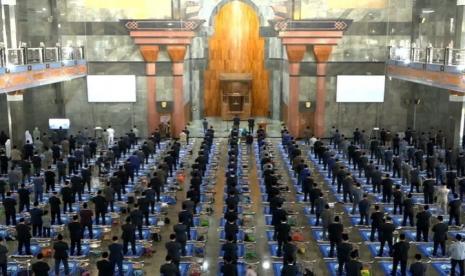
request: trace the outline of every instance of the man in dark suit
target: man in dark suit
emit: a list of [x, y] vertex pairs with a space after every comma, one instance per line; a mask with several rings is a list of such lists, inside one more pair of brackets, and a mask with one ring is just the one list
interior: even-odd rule
[[434, 190], [435, 182], [435, 181], [429, 173], [428, 173], [427, 177], [423, 182], [423, 186], [424, 200], [425, 204], [433, 204], [434, 194], [435, 188]]
[[223, 252], [223, 257], [226, 261], [226, 259], [230, 259], [233, 263], [236, 263], [238, 258], [237, 251], [237, 245], [234, 241], [234, 237], [232, 236], [227, 236], [227, 238], [226, 243], [223, 244], [221, 248], [221, 249]]
[[393, 180], [391, 179], [389, 174], [386, 174], [384, 178], [382, 180], [382, 199], [383, 203], [391, 203], [391, 201], [393, 190]]
[[236, 223], [236, 220], [229, 220], [231, 221], [227, 221], [224, 227], [225, 234], [225, 238], [226, 237], [232, 236], [235, 243], [237, 240], [237, 234], [239, 230], [239, 229]]
[[359, 211], [360, 215], [360, 218], [359, 225], [363, 225], [363, 224], [365, 220], [365, 225], [368, 225], [369, 223], [369, 215], [371, 204], [370, 200], [368, 199], [368, 195], [364, 193], [363, 198], [358, 204]]
[[181, 245], [182, 256], [185, 256], [186, 254], [187, 233], [187, 228], [180, 220], [177, 225], [176, 223], [173, 227], [173, 231], [175, 232], [176, 236], [176, 241], [180, 243]]
[[82, 208], [79, 213], [80, 215], [80, 221], [82, 228], [82, 236], [84, 236], [85, 227], [86, 229], [87, 227], [88, 231], [90, 240], [91, 239], [93, 239], [93, 226], [92, 228], [93, 220], [93, 213], [88, 207], [87, 203], [84, 203]]
[[59, 235], [58, 233], [57, 240], [53, 245], [54, 254], [53, 257], [55, 261], [55, 275], [59, 275], [60, 273], [60, 263], [63, 262], [64, 269], [65, 275], [69, 275], [68, 254], [69, 247], [67, 243], [63, 241], [63, 237], [60, 233]]
[[298, 274], [298, 269], [296, 265], [295, 266], [295, 262], [292, 258], [291, 260], [288, 260], [287, 263], [284, 264], [281, 270], [281, 275], [290, 276], [297, 276]]
[[166, 263], [164, 264], [160, 267], [160, 275], [163, 276], [176, 276], [180, 275], [180, 272], [178, 267], [173, 261], [170, 255], [167, 255], [165, 259]]
[[34, 208], [32, 208], [30, 212], [32, 228], [32, 234], [35, 238], [37, 236], [41, 237], [42, 235], [42, 227], [43, 223], [42, 221], [42, 217], [44, 214], [43, 210], [39, 208], [39, 206], [38, 202], [34, 202]]
[[353, 245], [349, 242], [349, 236], [347, 233], [343, 233], [342, 236], [342, 241], [337, 247], [337, 251], [338, 269], [339, 275], [342, 275], [344, 268], [350, 260], [349, 256], [353, 249]]
[[167, 251], [167, 255], [171, 257], [173, 263], [178, 267], [179, 267], [179, 264], [181, 256], [182, 247], [180, 243], [176, 241], [176, 235], [174, 234], [170, 234], [170, 241], [165, 244], [165, 247]]
[[23, 250], [22, 252], [23, 246], [24, 246], [26, 253], [26, 255], [31, 255], [30, 245], [31, 235], [31, 231], [30, 227], [26, 224], [24, 218], [19, 219], [19, 224], [16, 225], [16, 232], [18, 244], [18, 255], [22, 255]]
[[449, 225], [452, 225], [452, 221], [455, 220], [456, 227], [460, 225], [460, 218], [462, 201], [460, 200], [458, 195], [455, 192], [454, 194], [454, 199], [450, 201], [448, 205], [449, 209]]
[[272, 222], [271, 222], [274, 227], [275, 232], [274, 233], [274, 238], [276, 239], [279, 226], [283, 220], [283, 219], [287, 217], [287, 212], [282, 208], [282, 204], [278, 205], [276, 210], [272, 213]]
[[101, 216], [102, 220], [102, 225], [105, 225], [105, 215], [107, 211], [107, 202], [104, 196], [102, 196], [102, 192], [100, 189], [97, 193], [97, 197], [96, 195], [92, 200], [94, 203], [96, 219], [96, 223], [98, 226], [99, 222], [99, 219]]
[[56, 191], [53, 191], [52, 195], [49, 199], [50, 208], [51, 214], [51, 224], [54, 225], [56, 221], [58, 223], [56, 224], [61, 224], [61, 211], [60, 207], [61, 201], [59, 197], [58, 196]]
[[431, 213], [427, 210], [429, 210], [429, 206], [428, 205], [424, 205], [423, 210], [416, 215], [417, 221], [416, 223], [417, 227], [417, 234], [416, 238], [417, 242], [421, 241], [422, 234], [423, 236], [423, 240], [424, 242], [428, 242], [428, 235], [430, 224]]
[[29, 189], [26, 188], [24, 183], [23, 183], [17, 192], [19, 196], [19, 212], [21, 212], [25, 209], [23, 208], [26, 207], [26, 209], [29, 213], [30, 209], [30, 193]]
[[283, 248], [283, 264], [289, 261], [290, 260], [296, 260], [297, 256], [296, 257], [297, 252], [297, 248], [295, 244], [292, 243], [292, 238], [289, 236], [287, 241], [284, 243]]
[[387, 243], [389, 248], [389, 255], [392, 256], [393, 244], [393, 232], [395, 231], [395, 227], [392, 222], [392, 220], [390, 217], [386, 217], [385, 222], [381, 225], [378, 240], [379, 238], [380, 244], [380, 249], [378, 255], [380, 257], [382, 257], [385, 244]]
[[135, 235], [135, 228], [133, 224], [131, 224], [131, 219], [132, 218], [128, 217], [126, 219], [126, 223], [121, 226], [123, 243], [123, 251], [124, 255], [126, 255], [128, 251], [128, 246], [130, 242], [131, 246], [131, 247], [133, 255], [136, 255], [136, 251], [135, 240], [136, 240]]
[[287, 240], [290, 235], [291, 226], [287, 223], [287, 219], [288, 218], [284, 217], [282, 219], [281, 217], [281, 222], [277, 228], [277, 236], [276, 234], [278, 244], [277, 255], [279, 257], [283, 256], [282, 255], [282, 247], [284, 242], [287, 241]]
[[61, 192], [63, 203], [63, 213], [67, 213], [66, 212], [68, 206], [68, 212], [72, 212], [73, 194], [73, 193], [68, 180], [65, 181], [65, 186], [61, 188]]
[[334, 249], [340, 243], [342, 239], [342, 235], [344, 228], [340, 220], [339, 216], [335, 216], [334, 221], [333, 223], [329, 224], [328, 229], [328, 235], [330, 243], [330, 249], [329, 256], [331, 259], [334, 255]]
[[13, 225], [16, 225], [16, 207], [17, 203], [15, 198], [11, 197], [11, 192], [7, 192], [7, 197], [3, 200], [3, 204], [5, 213], [6, 225], [8, 226], [10, 225], [10, 221]]
[[380, 210], [380, 209], [379, 205], [375, 205], [374, 208], [375, 211], [372, 213], [370, 218], [371, 220], [371, 228], [370, 241], [373, 242], [375, 241], [375, 233], [380, 233], [381, 226], [383, 223], [384, 215]]
[[403, 205], [404, 212], [403, 213], [403, 219], [402, 226], [406, 226], [407, 222], [407, 218], [409, 219], [410, 225], [412, 228], [414, 225], [413, 219], [414, 213], [414, 204], [411, 193], [410, 193], [406, 196], [408, 197], [404, 200], [402, 205]]
[[135, 203], [134, 208], [130, 213], [129, 216], [131, 219], [131, 223], [137, 228], [139, 235], [139, 239], [143, 239], [142, 232], [143, 220], [143, 216], [142, 212], [139, 209], [137, 203], [136, 205]]
[[77, 246], [77, 256], [81, 256], [81, 245], [82, 231], [82, 227], [79, 221], [79, 217], [76, 215], [73, 216], [73, 221], [68, 224], [69, 235], [71, 243], [70, 253], [73, 257], [74, 255], [75, 249]]
[[448, 226], [447, 224], [443, 222], [443, 216], [438, 216], [437, 219], [438, 219], [438, 223], [437, 223], [432, 227], [433, 237], [434, 246], [433, 247], [433, 256], [437, 256], [437, 250], [440, 245], [441, 248], [442, 256], [446, 256], [446, 242], [447, 238]]
[[139, 209], [142, 213], [145, 218], [146, 227], [147, 226], [149, 226], [149, 215], [150, 209], [149, 211], [150, 206], [150, 202], [149, 201], [145, 196], [145, 192], [142, 192], [141, 195], [142, 196], [138, 198], [137, 203], [139, 205]]
[[409, 271], [412, 276], [426, 276], [426, 274], [427, 266], [423, 263], [421, 261], [422, 257], [421, 254], [416, 254], [415, 257], [415, 261], [414, 263], [410, 265], [410, 267]]
[[397, 209], [399, 210], [399, 214], [402, 215], [402, 204], [404, 199], [404, 195], [402, 190], [401, 189], [401, 185], [396, 185], [396, 186], [395, 190], [393, 194], [394, 200], [393, 199], [394, 205], [393, 214], [396, 215], [397, 213]]
[[350, 260], [346, 265], [346, 276], [359, 276], [361, 275], [361, 271], [363, 268], [363, 266], [361, 262], [357, 260], [358, 256], [358, 252], [357, 250], [353, 250], [350, 254]]
[[407, 270], [408, 252], [410, 248], [409, 242], [405, 241], [405, 234], [403, 233], [399, 235], [399, 239], [400, 241], [395, 244], [394, 243], [392, 255], [393, 259], [393, 266], [392, 275], [397, 275], [397, 268], [400, 262], [401, 271], [401, 276], [406, 276]]
[[113, 268], [109, 260], [109, 256], [108, 252], [103, 252], [102, 255], [102, 259], [100, 260], [96, 263], [98, 271], [98, 276], [104, 276], [113, 275]]
[[47, 170], [44, 172], [44, 176], [46, 185], [46, 192], [49, 192], [49, 190], [54, 191], [55, 189], [55, 179], [56, 175], [51, 166], [49, 166]]
[[186, 228], [188, 239], [189, 240], [191, 239], [190, 234], [190, 229], [192, 225], [193, 227], [193, 213], [192, 213], [186, 209], [188, 208], [184, 205], [182, 205], [182, 209], [179, 213], [178, 216], [178, 220], [183, 222], [182, 223], [186, 226]]
[[[225, 261], [222, 267], [221, 268], [221, 272], [223, 276], [237, 276], [238, 274], [237, 270], [237, 266], [230, 258], [223, 260]], [[165, 274], [162, 275], [165, 276]]]
[[118, 274], [122, 276], [124, 275], [123, 270], [123, 259], [124, 261], [123, 247], [124, 246], [119, 243], [118, 242], [118, 238], [117, 236], [113, 236], [112, 240], [112, 244], [108, 246], [110, 254], [109, 258], [112, 268], [114, 272], [117, 265], [118, 269]]

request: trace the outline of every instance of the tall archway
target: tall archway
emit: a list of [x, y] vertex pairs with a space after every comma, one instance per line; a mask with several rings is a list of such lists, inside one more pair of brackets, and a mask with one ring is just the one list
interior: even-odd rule
[[209, 64], [204, 76], [205, 84], [204, 103], [206, 116], [220, 116], [221, 112], [220, 105], [221, 101], [221, 97], [219, 89], [219, 75], [222, 73], [251, 73], [253, 78], [252, 85], [252, 116], [268, 116], [269, 106], [268, 77], [268, 73], [265, 68], [265, 43], [264, 39], [260, 37], [259, 32], [260, 22], [259, 17], [253, 7], [241, 1], [233, 1], [222, 6], [216, 15], [213, 22], [214, 30], [214, 34], [209, 40]]

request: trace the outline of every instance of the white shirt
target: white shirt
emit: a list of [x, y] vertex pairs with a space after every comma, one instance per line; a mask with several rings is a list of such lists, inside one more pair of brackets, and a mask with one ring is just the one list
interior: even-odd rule
[[11, 141], [9, 138], [5, 143], [5, 152], [7, 157], [10, 158], [11, 158]]
[[446, 202], [448, 198], [449, 189], [445, 186], [442, 186], [438, 188], [436, 192], [437, 200], [439, 201]]
[[108, 128], [107, 130], [109, 138], [110, 137], [114, 137], [115, 133], [115, 130], [112, 128]]
[[461, 242], [455, 241], [457, 242], [453, 242], [449, 247], [449, 252], [451, 259], [456, 260], [465, 260], [465, 242]]

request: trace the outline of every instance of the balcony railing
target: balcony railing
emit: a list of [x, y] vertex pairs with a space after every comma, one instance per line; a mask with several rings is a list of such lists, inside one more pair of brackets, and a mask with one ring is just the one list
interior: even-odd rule
[[416, 48], [394, 47], [389, 47], [389, 60], [400, 61], [406, 63], [419, 63], [440, 65], [449, 66], [461, 66], [465, 67], [465, 49], [441, 48], [435, 48], [431, 47], [423, 48]]
[[63, 47], [38, 47], [34, 48], [30, 47], [10, 48], [0, 48], [0, 67], [5, 67], [22, 65], [35, 64], [56, 62], [74, 60], [81, 60], [85, 58], [84, 50], [84, 46], [76, 47]]

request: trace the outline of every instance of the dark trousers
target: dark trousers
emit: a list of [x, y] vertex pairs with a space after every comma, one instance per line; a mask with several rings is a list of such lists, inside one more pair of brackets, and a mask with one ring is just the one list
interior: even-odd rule
[[141, 225], [137, 225], [137, 229], [139, 234], [139, 239], [142, 240], [143, 239], [142, 230], [142, 223]]
[[362, 225], [364, 222], [365, 220], [365, 225], [368, 225], [369, 223], [369, 218], [368, 213], [360, 213], [360, 220], [359, 224]]
[[283, 240], [279, 239], [277, 241], [278, 245], [277, 252], [277, 257], [281, 257], [282, 256], [282, 252]]
[[103, 210], [96, 210], [96, 223], [98, 226], [99, 222], [99, 218], [103, 219], [102, 220], [102, 225], [105, 225], [105, 211]]
[[84, 238], [84, 232], [87, 227], [88, 230], [90, 240], [91, 239], [93, 239], [93, 234], [92, 223], [85, 223], [87, 224], [82, 224], [82, 235]]
[[26, 253], [26, 255], [31, 255], [30, 244], [30, 239], [26, 239], [24, 240], [18, 240], [18, 254], [21, 255], [22, 255], [22, 250], [24, 246]]
[[329, 257], [332, 258], [334, 257], [334, 250], [337, 246], [339, 243], [340, 242], [332, 241], [330, 239], [330, 248]]
[[441, 247], [441, 252], [443, 257], [444, 256], [446, 255], [446, 242], [444, 241], [434, 241], [433, 250], [433, 256], [435, 256], [437, 255], [437, 251], [439, 246]]
[[7, 226], [10, 225], [10, 222], [14, 225], [16, 225], [16, 213], [14, 212], [5, 212], [6, 220], [6, 224]]
[[450, 225], [452, 225], [452, 221], [455, 220], [456, 227], [457, 226], [461, 225], [460, 224], [460, 214], [454, 213], [450, 213], [449, 224]]
[[392, 275], [395, 276], [397, 275], [397, 268], [400, 262], [401, 271], [401, 275], [403, 276], [406, 276], [407, 268], [407, 260], [400, 260], [396, 258], [393, 258], [393, 264]]
[[[115, 268], [117, 265], [118, 269], [118, 274], [121, 276], [125, 275], [123, 273], [123, 260], [110, 260], [111, 265], [112, 267], [112, 271], [115, 272]], [[114, 272], [113, 274], [115, 274]]]
[[[416, 239], [418, 243], [419, 242], [422, 240], [425, 242], [428, 242], [428, 239], [429, 227], [417, 227], [416, 233], [417, 235]], [[420, 238], [423, 236], [423, 239]]]
[[56, 221], [57, 223], [58, 224], [62, 224], [61, 219], [61, 214], [59, 210], [57, 211], [51, 211], [51, 224], [54, 225]]
[[26, 209], [29, 213], [30, 209], [30, 201], [20, 201], [19, 204], [19, 212], [22, 212], [24, 209], [25, 207]]
[[55, 261], [55, 275], [60, 275], [60, 263], [63, 262], [64, 269], [64, 273], [65, 275], [69, 275], [69, 270], [68, 259], [66, 258], [56, 258]]
[[1, 271], [3, 276], [7, 276], [7, 263], [2, 263], [4, 264], [0, 264], [0, 271]]
[[411, 228], [412, 227], [414, 226], [414, 222], [413, 217], [414, 217], [413, 212], [407, 212], [404, 210], [402, 226], [406, 226], [407, 222], [407, 218], [409, 220]]
[[70, 249], [70, 255], [73, 256], [76, 248], [77, 246], [77, 256], [80, 256], [81, 254], [81, 239], [79, 239], [71, 238]]
[[392, 255], [393, 242], [392, 239], [383, 239], [379, 242], [381, 243], [380, 246], [380, 250], [378, 254], [378, 256], [383, 256], [384, 247], [387, 242], [389, 249], [389, 255]]
[[35, 238], [37, 236], [41, 237], [42, 235], [42, 224], [32, 224], [32, 234]]
[[394, 199], [394, 203], [393, 214], [396, 215], [397, 213], [397, 209], [399, 209], [399, 214], [402, 215], [402, 204], [400, 202], [396, 202]]
[[457, 260], [451, 259], [451, 276], [455, 276], [456, 272], [456, 268], [457, 264], [459, 266], [460, 274], [458, 275], [463, 276], [465, 275], [464, 268], [464, 260]]
[[343, 275], [343, 273], [344, 269], [347, 264], [347, 261], [345, 260], [338, 260], [338, 275]]
[[379, 228], [375, 226], [372, 225], [371, 228], [370, 241], [373, 242], [375, 241], [375, 233], [380, 230], [379, 229]]
[[72, 212], [72, 202], [69, 201], [67, 202], [64, 201], [63, 204], [63, 213], [66, 213], [67, 211], [67, 206], [68, 208], [68, 212]]
[[434, 197], [434, 193], [433, 192], [429, 193], [431, 192], [424, 192], [424, 200], [425, 204], [433, 204]]
[[126, 255], [128, 251], [129, 244], [131, 244], [131, 248], [133, 255], [136, 255], [136, 252], [135, 239], [129, 240], [123, 239], [123, 253]]

